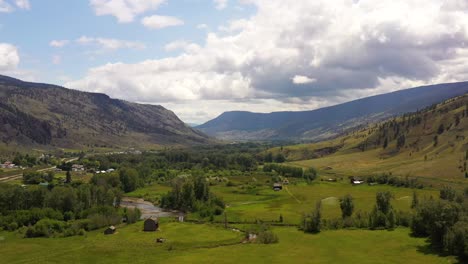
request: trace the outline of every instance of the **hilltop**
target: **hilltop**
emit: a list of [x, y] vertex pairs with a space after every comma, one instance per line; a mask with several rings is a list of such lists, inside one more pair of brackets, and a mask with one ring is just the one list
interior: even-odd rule
[[27, 82], [4, 76], [0, 76], [0, 132], [0, 143], [4, 148], [19, 147], [37, 148], [54, 147], [80, 149], [98, 147], [112, 148], [125, 147], [156, 147], [164, 145], [190, 145], [211, 142], [207, 136], [185, 125], [173, 112], [158, 105], [139, 104], [111, 98], [105, 94], [82, 92], [53, 85]]
[[229, 140], [297, 140], [318, 141], [332, 138], [351, 128], [384, 120], [390, 117], [417, 110], [442, 101], [468, 92], [468, 82], [460, 82], [419, 87], [365, 98], [346, 103], [310, 111], [292, 112], [255, 113], [240, 111], [226, 112], [202, 125], [196, 127], [209, 135], [222, 139]]
[[346, 176], [359, 175], [371, 175], [379, 173], [391, 173], [401, 176], [413, 176], [442, 179], [463, 180], [467, 171], [468, 131], [468, 95], [462, 95], [428, 107], [423, 110], [407, 114], [351, 131], [332, 140], [311, 144], [307, 144], [279, 147], [268, 150], [275, 155], [282, 153], [288, 161], [301, 166], [313, 166], [319, 169], [324, 175], [342, 175]]

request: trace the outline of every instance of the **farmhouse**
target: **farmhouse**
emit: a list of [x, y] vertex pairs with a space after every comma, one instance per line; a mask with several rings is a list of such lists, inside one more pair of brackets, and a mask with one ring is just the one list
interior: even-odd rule
[[144, 230], [142, 231], [149, 232], [153, 232], [158, 230], [159, 224], [158, 219], [153, 219], [150, 217], [144, 221]]
[[274, 183], [273, 188], [274, 191], [278, 191], [282, 190], [282, 184], [280, 183]]
[[11, 169], [16, 167], [15, 164], [11, 163], [13, 162], [8, 161], [4, 162], [4, 163], [0, 165], [1, 168], [7, 169]]
[[83, 171], [85, 170], [83, 165], [77, 164], [73, 164], [72, 167], [72, 171], [76, 172], [79, 171]]
[[114, 234], [116, 232], [116, 228], [113, 226], [111, 226], [105, 230], [104, 233], [106, 235]]

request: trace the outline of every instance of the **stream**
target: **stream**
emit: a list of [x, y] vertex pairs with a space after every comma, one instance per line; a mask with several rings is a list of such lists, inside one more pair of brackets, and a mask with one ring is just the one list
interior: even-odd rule
[[121, 207], [132, 208], [138, 208], [141, 212], [141, 219], [146, 219], [151, 217], [155, 218], [166, 217], [177, 217], [182, 214], [181, 213], [177, 211], [170, 211], [163, 209], [162, 208], [140, 198], [125, 197], [121, 199], [120, 205]]

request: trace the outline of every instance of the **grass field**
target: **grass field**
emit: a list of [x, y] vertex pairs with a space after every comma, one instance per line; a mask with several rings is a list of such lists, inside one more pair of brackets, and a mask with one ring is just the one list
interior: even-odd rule
[[[273, 229], [279, 238], [279, 243], [271, 245], [249, 244], [240, 244], [243, 234], [211, 225], [167, 222], [161, 223], [161, 231], [148, 233], [142, 232], [142, 221], [132, 225], [120, 227], [115, 235], [103, 235], [101, 231], [90, 232], [81, 237], [23, 239], [19, 233], [0, 232], [0, 254], [2, 263], [148, 263], [152, 262], [177, 263], [426, 263], [456, 263], [456, 259], [427, 254], [424, 239], [413, 238], [408, 235], [409, 229], [399, 229], [392, 231], [375, 231], [353, 230], [326, 231], [316, 235], [305, 234], [292, 227], [283, 227]], [[163, 244], [154, 243], [157, 237], [167, 238], [167, 242]]]
[[[376, 192], [383, 191], [389, 191], [393, 193], [395, 198], [392, 202], [393, 207], [398, 210], [409, 211], [412, 199], [413, 189], [404, 188], [400, 188], [384, 185], [370, 186], [366, 185], [354, 186], [348, 183], [347, 179], [340, 182], [315, 182], [309, 185], [299, 182], [297, 184], [291, 179], [291, 184], [284, 187], [282, 191], [276, 192], [272, 190], [271, 184], [265, 183], [255, 188], [254, 191], [248, 190], [244, 187], [251, 178], [247, 177], [234, 177], [234, 181], [239, 185], [232, 187], [228, 187], [224, 185], [213, 186], [212, 191], [223, 198], [228, 206], [226, 212], [230, 221], [253, 221], [257, 219], [267, 221], [278, 220], [281, 213], [285, 223], [294, 224], [298, 224], [303, 213], [311, 211], [318, 200], [322, 200], [322, 212], [324, 218], [335, 218], [341, 216], [341, 210], [339, 206], [339, 198], [346, 194], [350, 194], [354, 197], [355, 212], [360, 210], [370, 212], [375, 204], [375, 198]], [[425, 189], [421, 190], [415, 190], [420, 198], [438, 197], [439, 192], [435, 190]], [[256, 185], [265, 182], [269, 179], [265, 177], [263, 178], [256, 178]]]

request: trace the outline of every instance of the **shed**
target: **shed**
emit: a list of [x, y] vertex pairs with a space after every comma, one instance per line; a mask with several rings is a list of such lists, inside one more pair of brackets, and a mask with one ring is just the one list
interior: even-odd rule
[[159, 223], [157, 219], [149, 218], [144, 221], [144, 230], [142, 231], [148, 232], [152, 232], [157, 231], [159, 227]]
[[106, 235], [114, 234], [116, 232], [116, 228], [113, 226], [111, 226], [107, 228], [104, 232], [105, 236]]
[[282, 184], [278, 183], [274, 183], [273, 188], [274, 191], [278, 191], [282, 190]]

